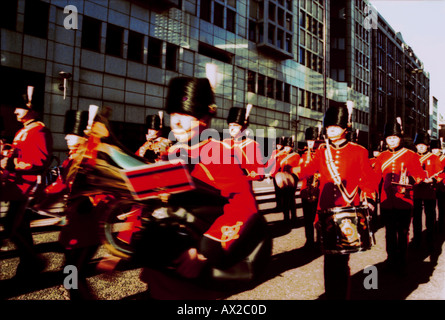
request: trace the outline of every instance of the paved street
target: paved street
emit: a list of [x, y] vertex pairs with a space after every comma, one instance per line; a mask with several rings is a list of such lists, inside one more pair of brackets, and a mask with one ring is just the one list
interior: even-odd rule
[[[253, 184], [260, 208], [269, 223], [270, 231], [274, 237], [273, 258], [265, 274], [258, 284], [252, 288], [229, 296], [226, 300], [310, 300], [323, 299], [324, 290], [323, 279], [323, 256], [318, 252], [304, 248], [305, 238], [301, 207], [297, 213], [299, 218], [296, 225], [292, 226], [282, 224], [282, 214], [276, 213], [271, 209], [275, 206], [273, 194], [273, 185], [266, 182]], [[436, 247], [431, 254], [425, 249], [409, 249], [408, 266], [405, 275], [389, 273], [383, 269], [383, 262], [386, 258], [384, 229], [380, 228], [376, 234], [377, 244], [369, 251], [352, 254], [350, 260], [352, 278], [351, 285], [351, 299], [394, 300], [445, 300], [445, 246], [443, 237], [436, 239]], [[61, 300], [68, 299], [68, 295], [62, 284], [65, 276], [62, 272], [64, 265], [64, 258], [57, 243], [58, 233], [57, 228], [35, 227], [34, 239], [39, 250], [50, 263], [39, 279], [25, 287], [15, 285], [12, 280], [18, 260], [11, 244], [5, 245], [0, 252], [0, 299]], [[88, 279], [98, 298], [102, 300], [142, 299], [147, 288], [145, 283], [139, 280], [140, 269], [120, 263], [114, 273], [99, 272], [95, 266], [110, 255], [102, 248], [97, 254], [94, 261], [91, 275]], [[377, 271], [377, 288], [367, 290], [364, 285], [367, 275], [363, 270], [368, 266], [375, 266]], [[297, 204], [301, 201], [297, 197]]]

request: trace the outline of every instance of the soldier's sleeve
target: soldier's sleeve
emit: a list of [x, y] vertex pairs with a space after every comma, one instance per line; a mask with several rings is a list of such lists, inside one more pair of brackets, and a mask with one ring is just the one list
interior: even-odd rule
[[410, 161], [408, 169], [408, 175], [413, 177], [417, 183], [421, 182], [422, 181], [426, 178], [426, 174], [424, 170], [423, 169], [418, 156], [416, 153], [412, 152], [411, 154]]
[[360, 169], [359, 173], [361, 173], [359, 186], [362, 192], [366, 193], [367, 197], [375, 199], [376, 193], [380, 181], [380, 177], [378, 173], [372, 168], [371, 163], [369, 159], [367, 154], [367, 150], [363, 148], [360, 154]]
[[318, 149], [315, 154], [313, 159], [308, 163], [304, 162], [299, 162], [297, 166], [293, 167], [292, 172], [294, 174], [298, 177], [299, 180], [307, 179], [308, 178], [315, 174], [319, 169], [321, 165], [322, 157], [322, 152], [323, 154], [325, 149]]

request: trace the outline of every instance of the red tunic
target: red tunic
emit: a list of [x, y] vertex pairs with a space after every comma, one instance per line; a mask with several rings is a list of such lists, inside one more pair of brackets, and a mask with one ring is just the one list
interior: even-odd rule
[[[308, 164], [314, 160], [316, 150], [310, 150], [312, 151], [307, 150], [300, 158], [300, 160], [299, 165], [303, 166], [307, 166]], [[308, 185], [313, 183], [314, 176], [310, 176], [310, 177], [301, 181], [301, 197], [305, 199], [309, 197], [308, 190]]]
[[316, 173], [320, 173], [320, 194], [318, 204], [318, 210], [324, 210], [335, 207], [343, 207], [351, 205], [360, 206], [360, 193], [357, 191], [365, 192], [368, 197], [374, 197], [378, 184], [377, 178], [370, 165], [368, 157], [368, 151], [363, 147], [355, 143], [350, 142], [346, 142], [337, 147], [330, 145], [333, 160], [345, 188], [351, 199], [345, 200], [340, 189], [335, 183], [327, 164], [327, 159], [326, 146], [322, 145], [318, 148], [312, 161], [305, 165], [301, 165], [293, 172], [298, 174], [299, 179], [307, 179]]
[[37, 176], [43, 174], [44, 171], [50, 163], [52, 155], [52, 146], [53, 142], [51, 132], [41, 121], [31, 120], [24, 124], [24, 127], [16, 133], [12, 144], [15, 151], [15, 168], [8, 178], [9, 181], [14, 182], [25, 196], [35, 184], [37, 180]]
[[245, 170], [249, 180], [260, 180], [264, 175], [264, 167], [262, 154], [260, 144], [254, 140], [249, 138], [243, 139], [235, 139], [229, 138], [222, 140], [226, 145], [233, 149], [235, 158], [240, 161], [241, 168]]
[[[418, 154], [420, 163], [422, 167], [425, 172], [427, 178], [433, 178], [438, 179], [443, 169], [441, 165], [440, 160], [438, 156], [431, 153], [432, 152], [428, 152], [424, 155]], [[432, 183], [421, 183], [414, 186], [414, 199], [436, 199], [435, 185]]]
[[224, 214], [216, 219], [210, 227], [203, 235], [220, 243], [224, 249], [228, 249], [233, 242], [239, 238], [239, 234], [243, 232], [243, 229], [249, 219], [258, 213], [257, 204], [248, 180], [239, 164], [239, 158], [234, 161], [231, 146], [220, 141], [209, 139], [197, 144], [190, 146], [182, 144], [175, 144], [169, 150], [169, 159], [179, 158], [179, 153], [186, 154], [188, 163], [194, 164], [191, 170], [191, 176], [221, 191], [221, 195], [228, 199], [228, 203], [224, 207]]
[[376, 161], [375, 167], [375, 171], [383, 180], [383, 184], [381, 192], [381, 208], [388, 209], [411, 209], [413, 205], [413, 192], [412, 188], [406, 188], [392, 184], [395, 183], [399, 183], [401, 174], [402, 164], [407, 176], [411, 176], [418, 182], [419, 182], [425, 179], [425, 173], [421, 166], [418, 155], [414, 152], [403, 147], [401, 150], [395, 151], [386, 150], [379, 155]]

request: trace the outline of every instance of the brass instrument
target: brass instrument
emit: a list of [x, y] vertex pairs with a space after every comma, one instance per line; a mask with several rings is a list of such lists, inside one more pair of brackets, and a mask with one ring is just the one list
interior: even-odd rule
[[153, 151], [154, 153], [158, 155], [163, 152], [167, 151], [171, 144], [170, 140], [160, 137], [159, 138], [151, 139], [146, 141], [140, 149], [140, 156], [144, 156], [146, 151], [149, 150]]
[[314, 202], [318, 201], [320, 190], [319, 191], [320, 179], [320, 175], [319, 173], [315, 173], [314, 175], [307, 180], [307, 189], [306, 200], [310, 202]]
[[407, 174], [407, 168], [404, 168], [404, 164], [402, 161], [401, 168], [401, 172], [399, 180], [399, 182], [397, 183], [392, 182], [399, 187], [398, 190], [401, 194], [404, 194], [408, 191], [406, 190], [412, 188], [412, 185], [409, 184], [409, 178]]

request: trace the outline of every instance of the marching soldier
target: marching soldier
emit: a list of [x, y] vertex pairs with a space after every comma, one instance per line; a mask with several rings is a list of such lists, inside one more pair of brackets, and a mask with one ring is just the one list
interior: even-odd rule
[[292, 172], [292, 168], [298, 165], [300, 158], [299, 154], [293, 151], [294, 145], [294, 137], [286, 137], [283, 146], [283, 152], [279, 159], [279, 172], [275, 174], [275, 179], [278, 186], [281, 190], [282, 204], [283, 213], [285, 222], [296, 222], [296, 207], [295, 196], [297, 185], [297, 178]]
[[45, 263], [37, 254], [33, 248], [33, 240], [30, 225], [30, 218], [27, 214], [26, 208], [30, 198], [34, 196], [39, 186], [39, 178], [43, 176], [51, 161], [53, 142], [51, 133], [44, 123], [38, 120], [39, 111], [43, 109], [33, 101], [34, 87], [29, 86], [23, 102], [16, 106], [15, 113], [18, 122], [23, 123], [23, 128], [18, 131], [14, 137], [9, 155], [2, 160], [1, 165], [2, 177], [1, 196], [0, 200], [9, 201], [9, 208], [5, 220], [5, 232], [15, 244], [19, 253], [20, 261], [16, 274], [17, 277], [28, 277], [40, 272], [44, 269]]
[[[444, 178], [445, 174], [443, 173], [438, 176], [443, 179], [438, 179], [437, 184], [436, 193], [438, 213], [438, 231], [442, 233], [445, 231], [445, 191]], [[430, 145], [432, 153], [439, 157], [440, 165], [443, 172], [445, 164], [445, 154], [441, 154], [441, 144], [442, 144], [441, 140], [432, 140]]]
[[209, 127], [212, 118], [216, 112], [216, 106], [214, 102], [214, 93], [207, 78], [197, 78], [177, 77], [170, 81], [166, 104], [166, 110], [170, 115], [170, 125], [178, 143], [172, 146], [169, 151], [169, 159], [182, 159], [186, 163], [191, 175], [196, 183], [204, 187], [217, 190], [228, 202], [223, 208], [223, 214], [215, 219], [210, 226], [204, 230], [197, 247], [186, 248], [175, 260], [174, 277], [167, 276], [164, 272], [151, 269], [144, 269], [141, 275], [141, 279], [150, 283], [152, 295], [156, 296], [159, 289], [156, 284], [160, 278], [165, 278], [161, 286], [169, 284], [176, 287], [175, 293], [183, 297], [191, 298], [192, 292], [187, 290], [185, 282], [181, 281], [182, 285], [177, 285], [177, 281], [185, 278], [198, 280], [211, 281], [205, 271], [215, 267], [225, 269], [233, 265], [254, 248], [259, 248], [253, 260], [262, 265], [270, 254], [270, 240], [266, 240], [265, 220], [258, 212], [257, 204], [248, 180], [241, 167], [231, 159], [233, 153], [225, 151], [226, 143], [210, 138], [200, 141], [202, 131]]
[[436, 216], [436, 181], [441, 180], [439, 176], [443, 170], [440, 163], [439, 157], [428, 151], [430, 140], [429, 134], [422, 133], [418, 133], [415, 138], [414, 142], [421, 165], [426, 175], [426, 179], [422, 182], [414, 186], [413, 219], [413, 229], [414, 237], [413, 241], [416, 246], [420, 248], [422, 229], [422, 213], [424, 208], [426, 220], [427, 238], [428, 246], [432, 246], [434, 231]]
[[[320, 178], [319, 173], [316, 173], [307, 179], [302, 180], [301, 191], [302, 206], [304, 218], [306, 241], [306, 247], [313, 247], [315, 243], [314, 240], [314, 225], [320, 189], [319, 188], [319, 180]], [[305, 130], [305, 139], [307, 143], [307, 149], [300, 159], [300, 165], [308, 166], [311, 161], [313, 161], [317, 147], [315, 143], [319, 138], [320, 133], [318, 128], [310, 127]]]
[[383, 180], [380, 204], [382, 220], [386, 230], [386, 249], [388, 257], [386, 262], [388, 269], [398, 268], [402, 271], [406, 265], [406, 256], [408, 240], [408, 234], [411, 221], [413, 205], [413, 194], [412, 185], [414, 181], [418, 183], [425, 179], [425, 173], [420, 164], [419, 157], [412, 151], [403, 147], [402, 141], [403, 137], [403, 131], [400, 123], [395, 121], [385, 124], [384, 135], [388, 149], [380, 154], [376, 162], [374, 170]]
[[148, 115], [146, 118], [146, 127], [147, 131], [146, 138], [147, 141], [137, 150], [136, 155], [146, 158], [151, 164], [158, 161], [165, 160], [171, 143], [170, 141], [162, 136], [163, 126], [163, 112], [159, 112], [159, 115]]
[[[369, 198], [367, 203], [372, 203], [375, 199], [375, 191], [377, 187], [376, 177], [369, 163], [368, 152], [365, 148], [355, 143], [347, 141], [346, 136], [350, 120], [350, 113], [345, 106], [331, 106], [326, 112], [323, 123], [328, 140], [326, 144], [319, 147], [312, 161], [305, 165], [294, 168], [293, 172], [298, 175], [299, 179], [306, 179], [316, 173], [320, 173], [320, 196], [318, 202], [316, 221], [323, 219], [326, 213], [333, 208], [338, 207], [359, 206], [362, 198]], [[348, 299], [350, 270], [349, 265], [349, 254], [336, 254], [324, 253], [324, 274], [326, 295], [327, 299]], [[361, 194], [357, 191], [361, 190]]]
[[269, 165], [266, 169], [267, 175], [269, 177], [273, 180], [275, 195], [276, 206], [275, 209], [279, 211], [283, 211], [282, 203], [283, 199], [282, 194], [282, 190], [278, 186], [275, 177], [276, 173], [279, 172], [280, 167], [279, 166], [280, 160], [284, 155], [283, 146], [285, 142], [284, 137], [276, 137], [276, 147], [271, 156], [269, 160]]
[[249, 121], [249, 116], [252, 105], [248, 105], [247, 109], [232, 107], [229, 111], [227, 119], [227, 123], [229, 126], [229, 131], [231, 138], [224, 139], [223, 142], [227, 144], [233, 149], [237, 159], [242, 159], [240, 164], [250, 181], [257, 180], [261, 180], [264, 176], [264, 168], [260, 144], [253, 139], [249, 138], [246, 131]]

